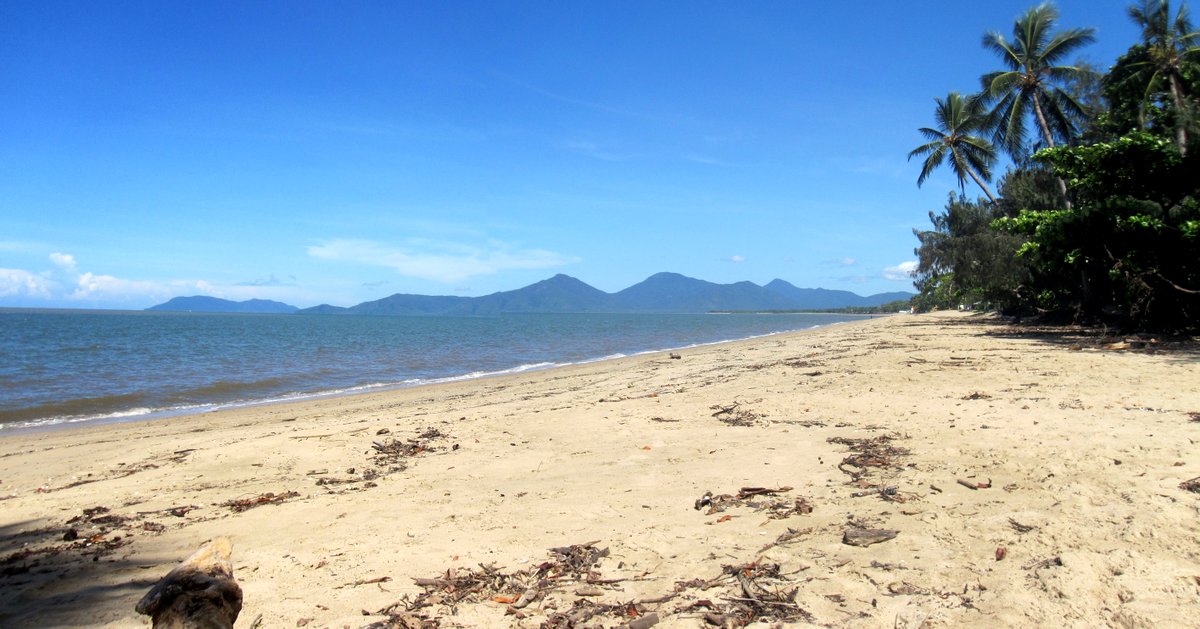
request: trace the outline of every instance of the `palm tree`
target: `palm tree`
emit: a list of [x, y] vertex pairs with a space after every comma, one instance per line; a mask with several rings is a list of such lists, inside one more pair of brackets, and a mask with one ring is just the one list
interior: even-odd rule
[[1181, 155], [1185, 155], [1188, 141], [1187, 126], [1190, 110], [1183, 89], [1182, 65], [1191, 62], [1200, 62], [1200, 32], [1194, 30], [1190, 22], [1186, 4], [1182, 0], [1173, 22], [1170, 18], [1170, 0], [1142, 0], [1140, 4], [1128, 7], [1128, 15], [1142, 30], [1142, 37], [1148, 53], [1148, 59], [1138, 64], [1133, 76], [1145, 81], [1147, 86], [1143, 106], [1151, 100], [1153, 93], [1162, 89], [1164, 81], [1175, 107], [1176, 123], [1176, 142]]
[[[983, 36], [983, 46], [994, 51], [1007, 69], [989, 73], [981, 78], [984, 94], [995, 101], [991, 114], [995, 129], [995, 138], [1010, 155], [1019, 160], [1025, 158], [1027, 141], [1026, 118], [1032, 113], [1045, 146], [1054, 147], [1057, 140], [1069, 140], [1076, 132], [1074, 121], [1083, 116], [1083, 108], [1062, 85], [1088, 71], [1072, 66], [1058, 65], [1067, 57], [1094, 40], [1094, 28], [1078, 28], [1054, 33], [1054, 26], [1059, 17], [1057, 9], [1048, 2], [1028, 10], [1014, 22], [1012, 42], [996, 31]], [[1065, 183], [1059, 187], [1065, 192]]]
[[950, 92], [944, 100], [935, 98], [936, 106], [935, 112], [936, 128], [921, 128], [917, 130], [931, 141], [911, 151], [908, 156], [909, 161], [916, 156], [927, 156], [917, 182], [919, 187], [933, 170], [949, 160], [950, 165], [958, 179], [960, 190], [964, 189], [966, 176], [970, 177], [986, 194], [991, 201], [997, 200], [981, 178], [991, 179], [990, 169], [997, 157], [994, 146], [987, 140], [972, 133], [984, 130], [985, 119], [982, 100], [977, 97], [965, 97], [956, 92]]

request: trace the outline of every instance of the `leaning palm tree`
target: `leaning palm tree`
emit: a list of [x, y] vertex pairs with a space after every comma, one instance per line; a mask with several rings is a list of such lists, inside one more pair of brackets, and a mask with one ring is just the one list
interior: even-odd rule
[[1190, 22], [1186, 3], [1182, 1], [1173, 21], [1170, 17], [1170, 0], [1142, 0], [1140, 4], [1128, 7], [1129, 16], [1142, 30], [1143, 42], [1147, 50], [1147, 60], [1135, 64], [1133, 79], [1145, 81], [1146, 91], [1143, 101], [1143, 107], [1152, 100], [1155, 93], [1169, 92], [1175, 109], [1176, 141], [1180, 154], [1186, 154], [1188, 140], [1187, 125], [1193, 105], [1187, 101], [1183, 85], [1183, 66], [1187, 63], [1200, 62], [1200, 31], [1194, 30]]
[[976, 96], [965, 97], [957, 92], [950, 92], [944, 100], [935, 98], [936, 106], [935, 112], [936, 128], [923, 127], [918, 130], [929, 142], [909, 152], [908, 159], [918, 156], [927, 156], [917, 181], [919, 187], [924, 182], [933, 170], [948, 161], [958, 180], [961, 191], [968, 176], [983, 190], [993, 203], [997, 200], [982, 180], [991, 178], [991, 167], [997, 157], [995, 149], [989, 141], [974, 134], [984, 129], [985, 119], [982, 100]]
[[1066, 82], [1088, 72], [1079, 68], [1059, 64], [1067, 57], [1094, 40], [1094, 28], [1077, 28], [1054, 33], [1054, 26], [1059, 17], [1057, 9], [1048, 2], [1031, 9], [1017, 19], [1013, 27], [1013, 38], [1011, 42], [998, 32], [989, 32], [983, 36], [983, 45], [999, 56], [1006, 69], [986, 74], [981, 79], [984, 94], [995, 102], [991, 114], [995, 130], [995, 140], [1015, 159], [1023, 159], [1027, 153], [1027, 119], [1032, 113], [1045, 147], [1055, 147], [1057, 140], [1069, 140], [1076, 132], [1075, 121], [1083, 116], [1083, 109], [1074, 97], [1063, 87]]

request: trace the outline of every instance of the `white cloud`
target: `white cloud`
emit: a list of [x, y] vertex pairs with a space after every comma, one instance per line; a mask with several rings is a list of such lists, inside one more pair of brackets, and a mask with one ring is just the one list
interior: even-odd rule
[[368, 240], [354, 239], [335, 239], [319, 245], [308, 246], [307, 254], [316, 258], [390, 268], [400, 275], [448, 283], [457, 283], [469, 278], [515, 269], [539, 269], [560, 266], [578, 261], [578, 259], [542, 249], [513, 250], [502, 243], [490, 242], [486, 248], [454, 243], [419, 240], [410, 241], [406, 246], [392, 246]]
[[113, 299], [125, 301], [131, 298], [160, 297], [171, 292], [169, 285], [152, 281], [136, 280], [128, 280], [109, 275], [97, 275], [90, 272], [84, 272], [77, 279], [76, 288], [69, 297], [73, 300], [106, 300]]
[[746, 257], [739, 255], [734, 255], [724, 260], [734, 263], [742, 263], [746, 261]]
[[69, 271], [73, 271], [77, 265], [73, 255], [55, 252], [50, 254], [49, 258], [55, 265], [64, 270]]
[[0, 297], [19, 296], [50, 298], [53, 284], [44, 277], [21, 269], [14, 269], [0, 268]]
[[846, 257], [837, 262], [842, 266], [853, 266], [858, 262], [854, 258]]
[[886, 279], [894, 281], [911, 281], [918, 265], [917, 261], [906, 261], [897, 265], [885, 268], [882, 275]]

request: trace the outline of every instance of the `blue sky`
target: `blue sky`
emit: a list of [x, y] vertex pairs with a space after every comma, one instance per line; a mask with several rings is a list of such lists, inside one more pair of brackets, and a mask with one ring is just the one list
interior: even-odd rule
[[[867, 0], [851, 3], [779, 2], [57, 2], [10, 0], [0, 6], [0, 306], [143, 308], [180, 294], [275, 299], [301, 306], [356, 303], [396, 293], [483, 295], [566, 273], [611, 293], [662, 270], [717, 282], [786, 280], [798, 286], [843, 289], [863, 294], [913, 288], [903, 272], [914, 259], [912, 228], [923, 228], [957, 183], [947, 170], [916, 187], [920, 164], [905, 157], [921, 140], [915, 129], [932, 124], [933, 97], [977, 90], [978, 76], [1000, 66], [979, 43], [986, 30], [1010, 33], [1013, 20], [1033, 3]], [[1138, 37], [1120, 2], [1059, 1], [1063, 27], [1095, 26], [1098, 40], [1081, 56], [1104, 69]]]

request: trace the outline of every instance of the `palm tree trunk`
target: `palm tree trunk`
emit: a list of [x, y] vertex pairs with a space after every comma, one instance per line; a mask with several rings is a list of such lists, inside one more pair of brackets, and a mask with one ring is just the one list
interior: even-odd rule
[[[1037, 92], [1033, 91], [1033, 103], [1035, 115], [1044, 139], [1050, 148], [1055, 148], [1056, 144], [1053, 138], [1040, 103], [1040, 98]], [[1065, 205], [1067, 209], [1071, 209], [1071, 203], [1068, 197], [1068, 190], [1065, 181], [1060, 177], [1055, 177], [1060, 193], [1064, 200]]]
[[1173, 73], [1169, 75], [1170, 81], [1171, 92], [1176, 109], [1176, 138], [1177, 144], [1181, 157], [1186, 157], [1186, 153], [1188, 140], [1187, 136], [1184, 107], [1185, 107], [1182, 96], [1178, 76]]
[[986, 194], [991, 202], [995, 203], [997, 200], [992, 193], [971, 168], [967, 168], [966, 171], [975, 182]]
[[1040, 98], [1037, 92], [1033, 91], [1033, 102], [1035, 114], [1043, 137], [1049, 148], [1055, 148], [1056, 146], [1044, 115], [1040, 102]]

